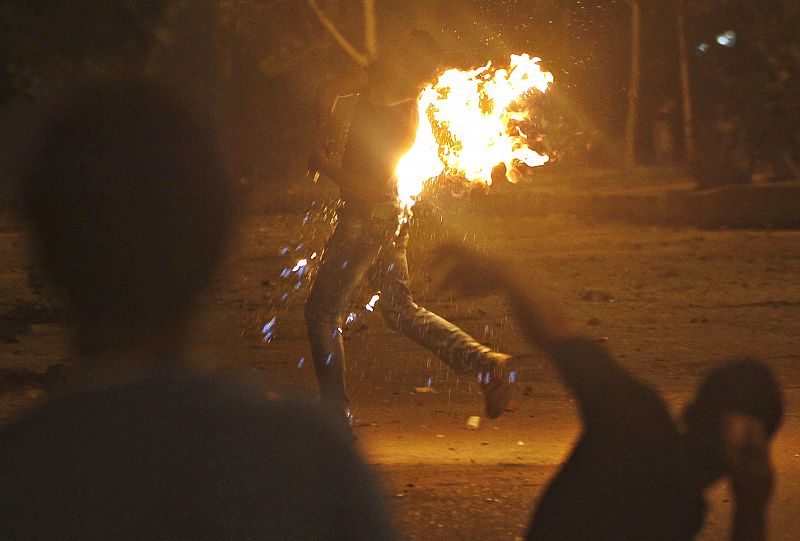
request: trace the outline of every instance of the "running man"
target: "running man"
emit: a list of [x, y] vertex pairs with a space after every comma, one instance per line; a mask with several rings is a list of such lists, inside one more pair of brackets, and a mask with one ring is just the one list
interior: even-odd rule
[[409, 31], [392, 44], [384, 54], [367, 67], [331, 81], [322, 88], [318, 104], [320, 138], [324, 141], [333, 139], [333, 108], [338, 97], [359, 94], [340, 167], [328, 162], [322, 150], [311, 157], [311, 167], [335, 181], [340, 187], [341, 200], [336, 229], [327, 243], [321, 265], [305, 307], [307, 329], [322, 399], [341, 408], [350, 424], [353, 420], [344, 385], [345, 357], [340, 329], [351, 296], [367, 275], [382, 295], [377, 306], [389, 326], [431, 351], [452, 369], [481, 376], [487, 418], [497, 418], [507, 406], [514, 377], [510, 368], [508, 355], [493, 351], [448, 321], [416, 304], [410, 293], [407, 259], [408, 224], [398, 222], [401, 211], [397, 195], [396, 165], [413, 144], [418, 125], [417, 98], [424, 85], [435, 78], [440, 52], [432, 36], [422, 31]]

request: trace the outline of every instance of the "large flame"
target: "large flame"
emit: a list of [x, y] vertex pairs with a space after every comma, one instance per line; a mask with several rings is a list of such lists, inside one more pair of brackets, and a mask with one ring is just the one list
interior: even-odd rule
[[552, 74], [541, 70], [540, 59], [524, 54], [511, 56], [509, 69], [494, 69], [491, 63], [473, 70], [450, 69], [442, 74], [435, 84], [427, 86], [423, 91], [418, 102], [419, 124], [414, 145], [398, 164], [397, 171], [399, 199], [406, 208], [411, 208], [426, 182], [444, 172], [462, 176], [469, 182], [491, 183], [491, 172], [496, 165], [503, 163], [510, 172], [515, 162], [521, 162], [533, 167], [543, 165], [549, 158], [530, 149], [526, 137], [517, 124], [528, 117], [527, 111], [515, 106], [523, 96], [534, 89], [544, 93], [553, 79]]

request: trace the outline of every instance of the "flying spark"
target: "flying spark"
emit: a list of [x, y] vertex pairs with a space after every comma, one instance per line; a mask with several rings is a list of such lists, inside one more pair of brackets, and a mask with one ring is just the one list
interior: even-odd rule
[[378, 293], [373, 294], [370, 300], [365, 307], [366, 310], [370, 312], [374, 311], [375, 306], [378, 301], [380, 298], [380, 291], [376, 292]]

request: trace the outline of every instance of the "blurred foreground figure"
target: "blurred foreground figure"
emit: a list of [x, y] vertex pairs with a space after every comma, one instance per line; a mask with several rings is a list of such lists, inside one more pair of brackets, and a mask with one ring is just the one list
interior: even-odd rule
[[661, 398], [648, 386], [636, 379], [616, 362], [607, 350], [591, 339], [576, 335], [560, 312], [533, 293], [529, 284], [507, 272], [500, 264], [459, 246], [443, 247], [439, 262], [446, 279], [463, 293], [475, 295], [502, 292], [515, 313], [527, 338], [548, 356], [575, 397], [582, 417], [583, 431], [569, 458], [540, 498], [526, 537], [530, 540], [692, 540], [700, 530], [706, 514], [703, 492], [724, 475], [730, 480], [735, 503], [732, 539], [756, 541], [765, 538], [765, 511], [773, 488], [773, 474], [769, 456], [769, 441], [781, 423], [783, 412], [782, 394], [773, 375], [765, 365], [751, 359], [732, 362], [715, 369], [702, 383], [699, 390], [683, 413], [679, 429]]
[[308, 334], [322, 398], [344, 413], [352, 423], [352, 413], [345, 393], [344, 378], [345, 357], [341, 333], [345, 312], [353, 294], [367, 275], [380, 294], [377, 306], [390, 328], [410, 338], [436, 355], [453, 370], [481, 375], [487, 416], [494, 419], [503, 412], [509, 399], [511, 374], [508, 355], [495, 352], [446, 320], [416, 304], [410, 292], [407, 258], [408, 222], [400, 219], [402, 212], [398, 199], [396, 166], [413, 145], [418, 127], [417, 99], [422, 88], [436, 76], [439, 50], [432, 36], [420, 30], [405, 33], [365, 70], [358, 70], [332, 81], [322, 89], [319, 100], [320, 136], [324, 142], [337, 138], [332, 111], [338, 97], [358, 93], [358, 100], [348, 134], [341, 168], [329, 162], [322, 151], [312, 157], [311, 166], [340, 184], [341, 198], [336, 229], [326, 246], [322, 263], [305, 307]]
[[152, 83], [137, 80], [90, 85], [55, 110], [44, 129], [42, 144], [23, 188], [24, 205], [43, 268], [65, 296], [77, 324], [75, 356], [80, 360], [80, 386], [52, 399], [0, 431], [0, 539], [385, 539], [391, 536], [370, 479], [343, 431], [314, 407], [266, 390], [201, 374], [181, 351], [193, 302], [209, 283], [226, 244], [232, 220], [232, 194], [211, 136], [174, 100]]

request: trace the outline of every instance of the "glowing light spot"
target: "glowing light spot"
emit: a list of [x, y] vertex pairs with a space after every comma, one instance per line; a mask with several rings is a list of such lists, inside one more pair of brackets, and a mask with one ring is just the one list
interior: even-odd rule
[[345, 322], [346, 325], [355, 322], [357, 318], [357, 314], [353, 312], [352, 312], [348, 314], [348, 315]]
[[303, 357], [301, 357], [298, 362], [297, 365], [298, 368], [302, 368], [304, 366], [305, 358]]
[[511, 371], [509, 375], [509, 382], [510, 384], [514, 384], [517, 378], [517, 372], [515, 371]]
[[289, 251], [289, 248], [287, 247], [285, 247], [280, 250], [279, 255], [282, 256], [286, 255]]
[[333, 358], [333, 354], [331, 353], [326, 357], [325, 364], [326, 366], [330, 366], [332, 362]]
[[282, 279], [283, 278], [287, 278], [290, 275], [292, 271], [288, 268], [284, 268], [280, 275]]
[[317, 256], [317, 252], [316, 251], [311, 254], [310, 259], [314, 260]]
[[735, 47], [737, 39], [737, 35], [735, 31], [729, 30], [716, 35], [716, 41], [719, 45], [730, 48]]
[[378, 293], [373, 294], [370, 300], [365, 307], [366, 310], [370, 312], [374, 311], [375, 306], [378, 301], [379, 301], [380, 297], [380, 291], [376, 292]]
[[430, 387], [429, 388], [433, 386], [433, 377], [429, 377], [426, 384], [426, 387]]
[[302, 272], [302, 271], [308, 264], [308, 260], [306, 259], [300, 259], [291, 270], [293, 272]]

